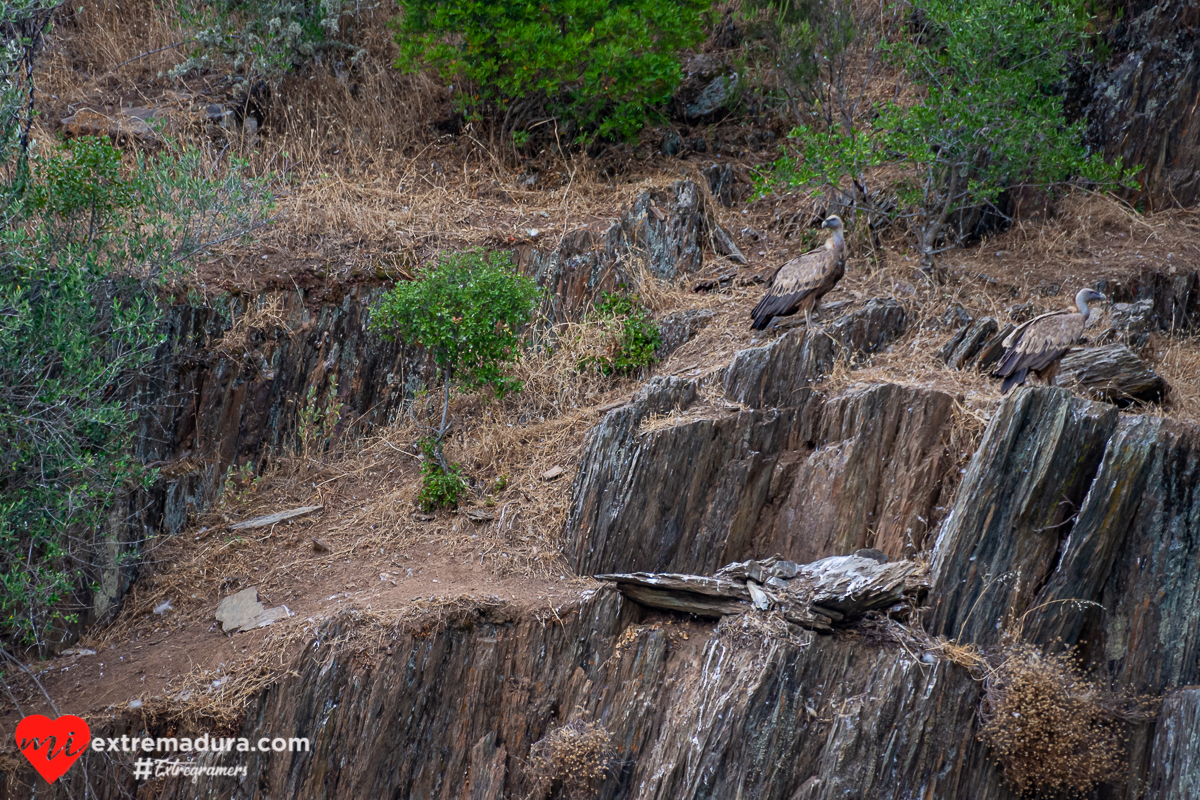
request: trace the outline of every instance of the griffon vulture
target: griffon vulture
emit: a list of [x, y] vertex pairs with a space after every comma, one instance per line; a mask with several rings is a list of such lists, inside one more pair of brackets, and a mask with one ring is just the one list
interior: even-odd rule
[[1020, 326], [1005, 338], [1003, 345], [1006, 349], [991, 376], [1003, 378], [1002, 393], [1006, 393], [1015, 385], [1024, 385], [1028, 372], [1033, 371], [1048, 385], [1053, 382], [1060, 360], [1070, 348], [1081, 340], [1090, 313], [1089, 302], [1104, 301], [1104, 296], [1092, 289], [1082, 289], [1076, 294], [1074, 306], [1068, 309], [1044, 314]]
[[823, 247], [803, 254], [789, 261], [779, 268], [774, 275], [767, 293], [752, 310], [752, 330], [763, 330], [774, 317], [791, 315], [802, 310], [807, 318], [815, 310], [821, 298], [835, 287], [845, 274], [845, 246], [842, 221], [835, 215], [827, 218], [821, 226], [832, 231]]

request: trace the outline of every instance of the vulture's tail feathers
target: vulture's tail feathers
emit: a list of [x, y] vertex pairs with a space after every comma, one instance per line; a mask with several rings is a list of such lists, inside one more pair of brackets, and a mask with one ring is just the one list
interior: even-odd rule
[[1023, 368], [1014, 372], [1005, 378], [1002, 385], [1002, 394], [1006, 394], [1014, 385], [1023, 385], [1026, 379], [1027, 369]]

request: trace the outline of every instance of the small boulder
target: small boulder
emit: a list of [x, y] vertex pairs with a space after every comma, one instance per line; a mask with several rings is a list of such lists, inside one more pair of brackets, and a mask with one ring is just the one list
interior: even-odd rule
[[[150, 147], [157, 147], [163, 144], [162, 137], [147, 123], [147, 118], [153, 118], [152, 114], [139, 116], [131, 113], [134, 109], [127, 110], [121, 109], [111, 115], [98, 112], [91, 109], [82, 109], [75, 114], [61, 120], [64, 135], [70, 137], [89, 136], [108, 137], [118, 144], [137, 144]], [[151, 110], [145, 109], [136, 109], [136, 111], [146, 112]]]
[[681, 152], [683, 145], [682, 139], [679, 133], [672, 129], [667, 132], [660, 145], [660, 152], [667, 157], [675, 157]]
[[1070, 388], [1077, 388], [1090, 396], [1122, 406], [1138, 401], [1147, 402], [1162, 402], [1170, 391], [1170, 384], [1124, 344], [1113, 344], [1089, 348], [1063, 356], [1054, 385]]
[[1135, 351], [1140, 351], [1148, 345], [1150, 333], [1155, 327], [1155, 313], [1153, 299], [1146, 298], [1133, 303], [1114, 303], [1107, 311], [1108, 324], [1097, 336], [1095, 340], [1097, 344], [1123, 343]]
[[724, 207], [732, 207], [735, 198], [734, 189], [737, 179], [731, 164], [713, 164], [701, 170], [701, 174], [703, 175], [714, 198]]
[[681, 346], [692, 339], [698, 332], [709, 325], [716, 318], [716, 312], [710, 309], [686, 309], [667, 314], [658, 321], [661, 343], [658, 350], [659, 358], [665, 358]]
[[686, 115], [689, 119], [699, 119], [713, 114], [726, 104], [735, 94], [739, 79], [737, 73], [718, 76], [705, 87], [695, 101], [687, 106]]

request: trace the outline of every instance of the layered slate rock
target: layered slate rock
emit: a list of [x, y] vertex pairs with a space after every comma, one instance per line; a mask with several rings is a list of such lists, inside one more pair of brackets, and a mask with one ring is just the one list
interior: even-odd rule
[[399, 404], [432, 375], [431, 367], [417, 351], [365, 331], [366, 316], [382, 291], [353, 287], [336, 302], [322, 303], [298, 290], [265, 293], [255, 298], [231, 297], [224, 306], [173, 305], [163, 317], [163, 341], [131, 390], [145, 407], [135, 423], [134, 456], [160, 470], [160, 481], [148, 490], [130, 492], [114, 502], [108, 525], [97, 534], [97, 561], [89, 568], [88, 585], [96, 587], [88, 601], [90, 622], [110, 620], [136, 574], [141, 543], [148, 537], [175, 534], [219, 496], [222, 479], [229, 466], [257, 465], [268, 456], [296, 446], [302, 404], [296, 398], [325, 397], [335, 381], [342, 414], [330, 434], [334, 439], [349, 437], [388, 422]]
[[699, 187], [689, 179], [674, 183], [665, 190], [648, 190], [637, 197], [629, 210], [601, 234], [585, 228], [568, 232], [554, 248], [524, 248], [517, 254], [523, 270], [548, 290], [541, 310], [551, 322], [559, 323], [578, 319], [606, 292], [616, 291], [621, 284], [634, 285], [639, 264], [648, 273], [667, 281], [698, 271], [702, 265], [704, 249], [711, 248], [730, 256], [741, 257], [733, 240], [720, 226]]
[[[564, 721], [599, 722], [611, 735], [618, 754], [613, 772], [598, 788], [594, 797], [666, 800], [751, 797], [767, 800], [870, 798], [963, 797], [1009, 800], [975, 735], [979, 689], [965, 671], [946, 662], [926, 663], [901, 647], [865, 643], [862, 637], [796, 632], [782, 639], [766, 635], [744, 616], [716, 624], [649, 616], [608, 588], [579, 604], [519, 617], [496, 606], [463, 616], [433, 635], [380, 628], [364, 632], [387, 649], [335, 648], [323, 643], [352, 639], [359, 624], [348, 614], [326, 623], [295, 663], [295, 672], [255, 697], [237, 734], [256, 738], [272, 733], [311, 738], [309, 752], [237, 754], [247, 776], [176, 777], [137, 787], [126, 759], [87, 750], [84, 769], [75, 768], [46, 792], [83, 797], [85, 779], [100, 800], [132, 795], [170, 798], [245, 796], [266, 798], [355, 797], [447, 798], [528, 796], [532, 787], [526, 770], [531, 746]], [[166, 732], [140, 719], [96, 721], [93, 736]], [[195, 763], [227, 764], [226, 754], [204, 754]]]
[[622, 594], [647, 607], [712, 618], [775, 610], [786, 620], [806, 629], [829, 633], [837, 626], [848, 626], [873, 611], [888, 609], [894, 618], [903, 618], [918, 605], [928, 587], [922, 566], [914, 561], [889, 561], [881, 554], [879, 559], [861, 555], [835, 556], [804, 565], [776, 558], [740, 562], [724, 567], [712, 577], [666, 573], [638, 573], [598, 575], [596, 579], [615, 582]]
[[1088, 661], [1122, 684], [1156, 694], [1172, 686], [1200, 683], [1200, 430], [1195, 425], [1151, 416], [1120, 416], [1109, 406], [1072, 397], [1057, 389], [1027, 389], [1006, 400], [990, 424], [965, 478], [951, 512], [939, 533], [933, 561], [932, 632], [988, 647], [999, 643], [1004, 628], [1018, 628], [1028, 640], [1052, 646], [1080, 644]]
[[1108, 35], [1108, 46], [1115, 52], [1109, 63], [1095, 72], [1091, 102], [1087, 109], [1090, 136], [1102, 145], [1107, 161], [1120, 157], [1126, 165], [1143, 167], [1138, 177], [1144, 195], [1154, 206], [1193, 205], [1200, 197], [1200, 136], [1195, 99], [1200, 93], [1200, 43], [1195, 32], [1200, 24], [1200, 8], [1185, 0], [1138, 0], [1122, 4], [1122, 14]]
[[1166, 699], [1160, 713], [1152, 748], [1154, 755], [1146, 782], [1146, 800], [1169, 800], [1200, 797], [1200, 687], [1190, 687], [1170, 694]]
[[724, 374], [724, 387], [727, 398], [757, 408], [780, 408], [794, 406], [802, 402], [803, 390], [827, 374], [838, 357], [877, 352], [902, 335], [906, 327], [906, 315], [902, 306], [890, 299], [872, 299], [862, 308], [840, 317], [825, 327], [793, 329], [767, 345], [738, 352]]
[[1118, 415], [1113, 407], [1078, 399], [1063, 390], [1024, 389], [1009, 397], [993, 417], [959, 487], [953, 507], [938, 533], [932, 566], [934, 582], [932, 633], [989, 646], [999, 641], [1001, 622], [1018, 618], [1032, 606], [1028, 587], [1042, 585], [1054, 568], [1059, 544], [1070, 532], [1071, 520], [1091, 485], [1104, 454], [1107, 439], [1117, 427]]
[[1072, 388], [1092, 397], [1124, 406], [1134, 402], [1163, 402], [1170, 391], [1170, 384], [1148, 364], [1137, 356], [1125, 344], [1112, 344], [1100, 347], [1087, 348], [1063, 356], [1054, 383], [1058, 386]]
[[892, 336], [903, 310], [891, 303], [877, 303], [837, 321], [832, 336], [818, 330], [791, 330], [767, 346], [737, 354], [724, 379], [727, 398], [753, 407], [736, 413], [722, 408], [668, 427], [642, 432], [640, 423], [657, 410], [687, 409], [699, 392], [678, 379], [654, 382], [632, 403], [610, 412], [588, 435], [575, 487], [566, 534], [567, 557], [581, 574], [646, 571], [710, 574], [723, 563], [776, 554], [801, 563], [875, 546], [892, 557], [919, 550], [933, 519], [949, 460], [946, 450], [953, 400], [945, 393], [887, 385], [860, 386], [832, 399], [814, 395], [809, 384], [831, 366], [839, 339], [871, 350]]

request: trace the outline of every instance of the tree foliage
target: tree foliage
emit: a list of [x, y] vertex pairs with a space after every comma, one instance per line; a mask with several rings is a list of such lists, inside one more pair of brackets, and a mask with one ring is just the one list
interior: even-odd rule
[[402, 13], [394, 23], [400, 53], [396, 66], [409, 71], [432, 66], [454, 84], [461, 105], [476, 110], [489, 105], [505, 114], [504, 132], [523, 132], [554, 117], [570, 124], [570, 138], [633, 136], [644, 126], [650, 107], [667, 99], [681, 79], [679, 52], [703, 40], [703, 18], [712, 0], [548, 0], [538, 3], [483, 0], [403, 0]]
[[504, 371], [520, 356], [521, 335], [530, 318], [540, 291], [532, 280], [518, 274], [509, 254], [473, 251], [445, 255], [417, 280], [401, 283], [385, 294], [369, 325], [385, 337], [419, 345], [429, 352], [441, 372], [444, 394], [441, 423], [425, 455], [437, 464], [422, 470], [425, 486], [421, 501], [425, 506], [455, 505], [463, 483], [457, 466], [447, 463], [441, 445], [447, 431], [450, 392], [453, 382], [467, 388], [491, 388], [497, 397], [522, 388], [521, 382]]
[[879, 41], [887, 58], [910, 75], [920, 91], [913, 101], [880, 103], [869, 126], [799, 127], [793, 131], [791, 150], [775, 163], [771, 185], [825, 184], [837, 188], [847, 178], [855, 179], [860, 194], [867, 169], [891, 163], [905, 167], [904, 178], [889, 187], [903, 212], [917, 218], [922, 249], [929, 257], [951, 218], [995, 204], [1000, 192], [1012, 187], [1047, 187], [1077, 178], [1108, 187], [1131, 178], [1119, 165], [1109, 166], [1083, 144], [1083, 122], [1067, 123], [1061, 90], [1068, 55], [1084, 47], [1084, 25], [1069, 1], [1035, 2], [1031, 0], [924, 0], [912, 6], [910, 32], [891, 45]]

